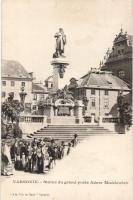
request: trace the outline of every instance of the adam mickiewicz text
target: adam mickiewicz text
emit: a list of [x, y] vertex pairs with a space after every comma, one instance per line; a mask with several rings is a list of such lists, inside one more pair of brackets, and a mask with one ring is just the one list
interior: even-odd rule
[[46, 184], [66, 184], [64, 185], [69, 184], [75, 184], [79, 185], [86, 184], [95, 184], [93, 185], [97, 184], [95, 185], [100, 184], [128, 184], [128, 181], [122, 181], [124, 180], [119, 181], [115, 180], [111, 180], [97, 181], [93, 180], [87, 181], [89, 180], [80, 181], [74, 180], [76, 181], [65, 180], [67, 181], [63, 180], [65, 181], [57, 180], [40, 180], [42, 181], [36, 180], [13, 180], [13, 183], [23, 183], [32, 184], [30, 183], [37, 184], [41, 184], [39, 183]]

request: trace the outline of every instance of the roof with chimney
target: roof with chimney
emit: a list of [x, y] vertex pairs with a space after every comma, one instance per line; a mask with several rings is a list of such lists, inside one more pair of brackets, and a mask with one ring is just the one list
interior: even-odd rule
[[12, 60], [2, 60], [2, 65], [1, 70], [2, 74], [2, 78], [18, 78], [22, 79], [20, 78], [32, 79], [31, 75], [30, 75], [24, 67], [25, 66], [22, 66], [19, 62]]
[[128, 89], [128, 84], [116, 76], [115, 76], [110, 72], [106, 71], [102, 71], [94, 69], [94, 71], [92, 68], [92, 70], [87, 73], [89, 74], [87, 74], [82, 77], [81, 77], [77, 83], [78, 83], [78, 88], [81, 87], [94, 88], [107, 89], [124, 90], [130, 91], [129, 87]]

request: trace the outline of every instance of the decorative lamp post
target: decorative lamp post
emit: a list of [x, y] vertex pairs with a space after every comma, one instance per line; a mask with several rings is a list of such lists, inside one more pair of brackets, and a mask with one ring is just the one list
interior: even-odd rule
[[20, 102], [24, 109], [24, 104], [25, 98], [27, 94], [24, 90], [26, 89], [23, 87], [21, 87], [21, 92], [19, 93], [20, 97]]
[[12, 102], [14, 98], [14, 94], [15, 93], [11, 92], [7, 95], [9, 95], [8, 100], [8, 102]]

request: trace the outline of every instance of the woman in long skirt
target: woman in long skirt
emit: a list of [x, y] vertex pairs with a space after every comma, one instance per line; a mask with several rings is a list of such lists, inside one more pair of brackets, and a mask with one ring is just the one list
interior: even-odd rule
[[16, 153], [15, 166], [16, 171], [17, 170], [21, 170], [22, 168], [22, 163], [20, 155], [20, 146], [21, 142], [20, 144], [16, 143], [15, 145], [16, 149]]
[[43, 164], [44, 166], [43, 162], [44, 162], [42, 153], [42, 149], [40, 145], [39, 145], [37, 149], [37, 163], [38, 173], [43, 173]]
[[26, 164], [26, 157], [24, 153], [22, 153], [22, 168], [24, 171]]
[[30, 142], [27, 147], [27, 151], [26, 162], [25, 171], [27, 172], [31, 172], [32, 170], [32, 148]]
[[68, 143], [67, 155], [69, 155], [71, 150], [71, 143]]
[[42, 148], [43, 160], [43, 171], [44, 173], [49, 169], [45, 166], [48, 166], [49, 162], [49, 159], [48, 148], [45, 144]]
[[35, 145], [34, 147], [33, 145], [33, 150], [31, 159], [32, 165], [32, 172], [37, 172], [38, 171], [37, 164], [37, 145]]
[[2, 145], [2, 153], [1, 151], [2, 156], [2, 160], [1, 173], [3, 175], [10, 176], [8, 175], [13, 175], [13, 167], [10, 154], [10, 148], [9, 144], [6, 144], [6, 143]]

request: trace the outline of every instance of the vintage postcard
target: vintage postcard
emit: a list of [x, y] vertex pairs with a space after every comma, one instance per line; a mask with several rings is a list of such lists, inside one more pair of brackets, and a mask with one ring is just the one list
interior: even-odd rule
[[2, 0], [1, 6], [2, 14], [1, 26], [2, 40], [1, 44], [2, 48], [1, 69], [1, 179], [0, 183], [1, 187], [1, 200], [73, 200], [129, 200], [133, 199], [132, 189], [133, 183], [133, 138], [132, 91], [132, 70], [133, 0]]

